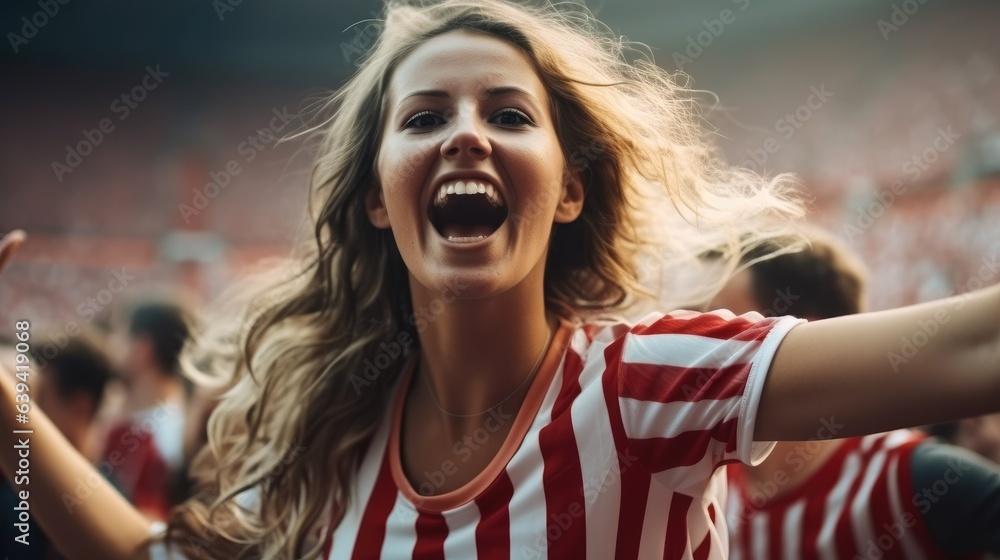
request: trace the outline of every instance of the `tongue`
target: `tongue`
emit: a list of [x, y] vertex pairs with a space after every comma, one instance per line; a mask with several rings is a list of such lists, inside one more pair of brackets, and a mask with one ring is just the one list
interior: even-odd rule
[[468, 237], [489, 236], [494, 230], [487, 225], [481, 224], [473, 224], [475, 225], [450, 223], [442, 226], [441, 233], [446, 239], [453, 237], [457, 238]]

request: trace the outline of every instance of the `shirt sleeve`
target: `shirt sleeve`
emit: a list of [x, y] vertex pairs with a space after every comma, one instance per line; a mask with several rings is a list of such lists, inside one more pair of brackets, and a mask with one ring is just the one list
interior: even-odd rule
[[756, 312], [738, 316], [723, 310], [709, 313], [682, 311], [664, 315], [654, 312], [626, 333], [615, 367], [608, 368], [617, 374], [617, 394], [622, 424], [631, 451], [659, 482], [677, 491], [704, 484], [719, 466], [739, 460], [754, 466], [765, 459], [775, 442], [753, 442], [754, 425], [766, 375], [780, 342], [792, 328], [805, 321], [789, 317], [766, 318]]
[[1000, 466], [964, 448], [928, 441], [914, 448], [910, 461], [912, 488], [912, 502], [925, 523], [935, 545], [950, 555], [957, 556], [980, 553], [1000, 554]]

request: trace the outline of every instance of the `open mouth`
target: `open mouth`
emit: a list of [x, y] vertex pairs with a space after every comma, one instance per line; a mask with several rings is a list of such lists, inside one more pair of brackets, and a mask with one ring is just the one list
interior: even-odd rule
[[508, 213], [506, 204], [497, 189], [487, 181], [481, 180], [448, 181], [440, 186], [432, 201], [429, 213], [431, 223], [442, 237], [451, 241], [473, 241], [486, 238], [496, 231], [506, 219]]

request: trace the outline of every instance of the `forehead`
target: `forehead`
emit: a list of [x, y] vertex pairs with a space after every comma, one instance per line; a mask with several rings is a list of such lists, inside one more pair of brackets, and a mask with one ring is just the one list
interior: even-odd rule
[[519, 87], [534, 95], [541, 101], [546, 99], [545, 89], [527, 56], [518, 48], [509, 42], [494, 36], [470, 31], [456, 30], [439, 35], [422, 44], [402, 60], [394, 73], [389, 86], [390, 101], [398, 102], [414, 91], [431, 90], [443, 90], [449, 93], [479, 92], [499, 85]]

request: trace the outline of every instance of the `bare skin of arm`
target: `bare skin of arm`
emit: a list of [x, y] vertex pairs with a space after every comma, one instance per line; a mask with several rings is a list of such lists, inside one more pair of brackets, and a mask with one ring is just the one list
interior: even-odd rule
[[[9, 370], [11, 364], [0, 364], [0, 467], [9, 481], [15, 479], [19, 458], [16, 447], [19, 438], [30, 438], [30, 483], [22, 488], [29, 491], [30, 514], [39, 522], [61, 553], [71, 559], [101, 558], [131, 560], [149, 557], [142, 544], [148, 539], [150, 523], [121, 496], [69, 442], [39, 409], [32, 407], [29, 413], [30, 424], [18, 424], [14, 418], [18, 412], [15, 407], [16, 381]], [[23, 238], [11, 233], [0, 242], [0, 271]], [[80, 500], [71, 511], [63, 503], [64, 494]], [[86, 498], [76, 494], [79, 485], [91, 490]], [[32, 434], [13, 434], [14, 430], [32, 429]]]
[[815, 437], [817, 427], [824, 418], [843, 426], [836, 437], [848, 437], [984, 414], [1000, 410], [1000, 285], [958, 296], [894, 310], [839, 317], [801, 325], [790, 331], [778, 349], [765, 383], [754, 435], [757, 440], [797, 440]]

